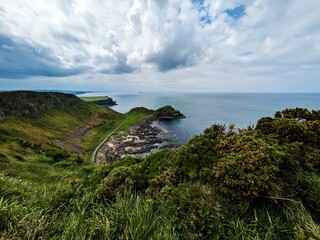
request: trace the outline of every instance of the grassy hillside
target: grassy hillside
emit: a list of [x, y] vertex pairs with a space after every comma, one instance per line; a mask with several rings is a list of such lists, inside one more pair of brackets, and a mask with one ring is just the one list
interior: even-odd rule
[[[1, 138], [5, 141], [1, 144], [3, 154], [8, 155], [8, 158], [13, 158], [12, 156], [18, 154], [13, 154], [16, 148], [21, 148], [21, 142], [39, 145], [46, 148], [51, 147], [57, 147], [65, 150], [72, 154], [82, 155], [86, 160], [97, 143], [107, 132], [112, 130], [123, 118], [122, 115], [110, 109], [97, 106], [93, 104], [87, 103], [72, 95], [57, 93], [12, 92], [0, 93], [0, 98], [5, 99], [5, 104], [1, 105], [0, 110], [6, 114], [5, 118], [0, 124]], [[7, 95], [10, 95], [11, 100]]]
[[[91, 210], [91, 202], [95, 201], [94, 193], [103, 176], [103, 167], [88, 163], [87, 159], [98, 143], [126, 117], [110, 109], [85, 102], [72, 95], [55, 93], [13, 92], [0, 93], [0, 110], [3, 117], [0, 122], [0, 239], [36, 239], [41, 236], [47, 239], [82, 239], [86, 236], [97, 236], [97, 221], [101, 223], [99, 236], [107, 236], [107, 220], [105, 215], [106, 207], [96, 202]], [[87, 216], [89, 222], [83, 225], [84, 218], [83, 213], [86, 209], [94, 211], [98, 206], [103, 206], [100, 217], [96, 214], [96, 222]], [[129, 117], [128, 122], [122, 131], [126, 131], [130, 125], [136, 123], [149, 115], [137, 112]], [[71, 208], [67, 207], [70, 201], [75, 201]]]
[[[141, 159], [127, 158], [107, 166], [91, 164], [82, 160], [110, 128], [123, 120], [125, 116], [104, 108], [77, 100], [77, 104], [55, 107], [29, 115], [16, 115], [5, 113], [5, 120], [0, 123], [0, 239], [320, 239], [320, 201], [320, 115], [319, 111], [309, 111], [305, 109], [288, 109], [276, 113], [274, 118], [263, 118], [259, 120], [256, 127], [237, 131], [233, 126], [228, 129], [220, 125], [214, 125], [192, 139], [184, 146], [176, 150], [164, 150]], [[151, 116], [152, 112], [141, 107], [129, 112], [128, 125], [124, 125], [121, 130], [126, 131], [130, 125], [139, 121], [146, 116]], [[81, 146], [82, 157], [67, 147], [66, 141]], [[56, 138], [63, 142], [63, 148], [57, 146]]]

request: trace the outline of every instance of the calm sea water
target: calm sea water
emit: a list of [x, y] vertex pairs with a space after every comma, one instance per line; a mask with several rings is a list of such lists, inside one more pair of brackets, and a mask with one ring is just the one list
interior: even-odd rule
[[255, 124], [258, 119], [264, 116], [273, 116], [274, 112], [286, 108], [302, 107], [312, 109], [320, 109], [320, 94], [314, 93], [136, 93], [132, 94], [116, 93], [106, 93], [97, 92], [84, 94], [80, 96], [110, 96], [119, 104], [112, 108], [118, 112], [125, 113], [134, 107], [143, 106], [152, 109], [156, 109], [166, 105], [170, 105], [179, 110], [188, 118], [184, 119], [179, 119], [171, 121], [164, 121], [157, 123], [166, 130], [164, 137], [174, 138], [180, 143], [184, 143], [193, 136], [202, 133], [203, 130], [215, 123], [226, 124], [234, 123], [239, 128], [243, 128]]

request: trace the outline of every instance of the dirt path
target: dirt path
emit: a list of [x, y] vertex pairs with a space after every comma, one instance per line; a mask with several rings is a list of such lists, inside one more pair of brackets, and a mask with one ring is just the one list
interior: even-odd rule
[[97, 153], [103, 144], [108, 140], [110, 136], [116, 132], [127, 120], [129, 116], [127, 115], [129, 114], [126, 114], [126, 118], [110, 133], [104, 138], [102, 142], [100, 142], [100, 143], [94, 150], [91, 155], [90, 160], [91, 162], [95, 162], [96, 161], [96, 157]]

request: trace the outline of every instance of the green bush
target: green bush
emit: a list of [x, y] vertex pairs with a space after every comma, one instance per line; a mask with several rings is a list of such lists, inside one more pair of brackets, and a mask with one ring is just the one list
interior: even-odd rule
[[281, 112], [284, 119], [285, 118], [291, 119], [304, 120], [308, 120], [312, 118], [312, 114], [308, 109], [302, 108], [287, 108]]
[[178, 231], [184, 239], [215, 239], [218, 235], [218, 231], [222, 218], [221, 211], [221, 207], [214, 190], [211, 186], [205, 185], [199, 182], [193, 183], [195, 184], [187, 183], [180, 184], [175, 188], [171, 189], [170, 194], [167, 194], [163, 201], [166, 201], [172, 209], [175, 219], [174, 224]]
[[244, 211], [248, 208], [252, 200], [262, 195], [267, 196], [269, 192], [277, 191], [278, 187], [275, 181], [276, 175], [279, 171], [279, 165], [283, 160], [285, 155], [282, 148], [277, 144], [258, 137], [252, 133], [248, 133], [244, 132], [244, 133], [226, 138], [222, 141], [218, 147], [221, 157], [218, 162], [214, 165], [213, 170], [215, 178], [214, 183], [218, 188], [218, 190], [223, 198], [232, 203], [238, 208]]
[[170, 188], [175, 186], [174, 185], [179, 181], [178, 173], [176, 168], [168, 168], [152, 179], [150, 180], [149, 184], [149, 188], [147, 189], [147, 193], [154, 197], [161, 197], [162, 193], [162, 190]]
[[118, 196], [122, 195], [126, 189], [130, 186], [133, 186], [134, 183], [133, 176], [134, 171], [133, 171], [132, 167], [126, 167], [122, 166], [114, 169], [108, 174], [108, 176], [103, 179], [99, 190], [99, 194], [105, 198], [109, 200], [113, 200]]
[[303, 142], [309, 139], [310, 137], [310, 133], [308, 130], [307, 124], [304, 122], [300, 122], [294, 119], [280, 118], [278, 118], [274, 119], [269, 117], [265, 117], [260, 119], [257, 124], [256, 129], [261, 131], [264, 134], [272, 134], [276, 135], [276, 139], [277, 138], [283, 142]]
[[44, 154], [48, 157], [52, 159], [53, 162], [58, 162], [67, 158], [71, 156], [70, 155], [67, 151], [60, 149], [62, 150], [58, 149], [54, 149], [53, 148], [49, 149], [45, 149], [44, 151]]

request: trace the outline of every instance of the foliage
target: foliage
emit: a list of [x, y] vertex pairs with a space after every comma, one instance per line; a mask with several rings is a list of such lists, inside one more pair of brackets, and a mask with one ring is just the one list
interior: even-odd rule
[[115, 197], [120, 195], [124, 193], [124, 192], [128, 187], [133, 185], [133, 171], [132, 167], [119, 167], [114, 169], [102, 180], [101, 187], [99, 190], [101, 195], [110, 200], [115, 199]]
[[267, 196], [269, 192], [274, 193], [278, 187], [275, 181], [276, 175], [279, 170], [279, 166], [285, 155], [282, 148], [275, 143], [266, 140], [255, 135], [255, 133], [250, 131], [234, 135], [223, 140], [222, 140], [218, 146], [218, 150], [221, 156], [219, 160], [213, 167], [213, 172], [215, 176], [214, 182], [219, 191], [229, 202], [245, 211], [246, 211], [253, 199], [262, 195]]
[[[261, 118], [258, 122], [256, 128], [237, 130], [231, 125], [229, 129], [221, 125], [214, 125], [207, 129], [200, 135], [190, 139], [188, 143], [176, 150], [163, 150], [143, 158], [137, 159], [128, 157], [105, 166], [87, 163], [79, 156], [53, 146], [47, 141], [42, 144], [40, 136], [45, 136], [46, 141], [53, 136], [62, 136], [65, 129], [77, 129], [71, 123], [81, 127], [83, 123], [63, 111], [61, 116], [55, 118], [53, 113], [39, 116], [31, 121], [15, 117], [12, 122], [5, 120], [0, 127], [0, 239], [155, 239], [319, 239], [320, 205], [320, 111], [297, 108], [278, 111], [273, 118]], [[112, 129], [113, 125], [122, 120], [124, 116], [113, 115], [112, 111], [92, 110], [96, 119], [105, 114], [115, 118], [102, 124], [95, 129], [96, 133], [83, 145], [88, 147], [104, 136], [97, 131]], [[120, 130], [127, 131], [129, 127], [151, 113], [144, 109], [135, 109], [129, 115], [129, 122]], [[59, 120], [65, 122], [65, 127], [58, 125]], [[32, 134], [22, 127], [32, 128]], [[45, 121], [49, 120], [52, 126], [46, 126]]]

